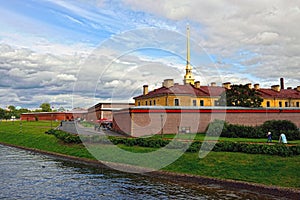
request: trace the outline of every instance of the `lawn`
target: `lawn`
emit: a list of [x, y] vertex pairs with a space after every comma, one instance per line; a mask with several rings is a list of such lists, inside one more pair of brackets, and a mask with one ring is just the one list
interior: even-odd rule
[[20, 121], [10, 122], [2, 121], [0, 124], [0, 142], [22, 146], [32, 148], [59, 153], [75, 156], [89, 158], [93, 159], [93, 156], [87, 151], [83, 145], [65, 145], [52, 135], [45, 134], [45, 132], [51, 128], [51, 122], [53, 128], [58, 126], [60, 122], [42, 121], [37, 121], [32, 122], [22, 121], [22, 124]]
[[[206, 137], [204, 133], [200, 133], [198, 134], [177, 134], [177, 136], [174, 134], [167, 134], [163, 135], [163, 138], [166, 139], [173, 139], [175, 136], [180, 139], [187, 140], [192, 140], [204, 141], [205, 138], [205, 140], [218, 141], [223, 141], [238, 142], [257, 143], [266, 143], [267, 139], [268, 138], [235, 138], [217, 137]], [[293, 144], [300, 145], [300, 140], [295, 140], [291, 141], [288, 141], [289, 144]], [[161, 135], [154, 135], [153, 138], [162, 138]], [[277, 140], [273, 140], [272, 143], [278, 143], [278, 141]]]
[[[224, 179], [240, 180], [249, 182], [286, 187], [300, 188], [300, 176], [299, 172], [300, 160], [300, 156], [285, 157], [265, 155], [223, 152], [210, 152], [205, 158], [201, 159], [198, 157], [198, 153], [184, 153], [181, 157], [171, 164], [163, 168], [163, 170], [180, 173], [184, 173]], [[66, 145], [52, 135], [48, 135], [43, 132], [51, 128], [51, 122], [40, 121], [36, 122], [23, 122], [21, 123], [17, 121], [13, 122], [0, 122], [0, 142], [44, 150], [74, 156], [95, 159], [87, 149], [82, 144]], [[140, 160], [129, 159], [125, 157], [120, 159], [116, 158], [112, 161], [111, 153], [112, 145], [91, 146], [89, 150], [106, 155], [101, 157], [105, 160], [132, 164], [136, 164], [147, 167], [147, 157], [145, 156]], [[141, 154], [157, 150], [153, 148], [138, 147], [136, 146], [130, 147], [122, 145], [117, 146], [128, 152], [139, 153]], [[267, 140], [261, 140], [252, 139], [248, 140], [241, 138], [225, 138], [234, 141], [240, 140], [251, 142], [264, 142]], [[204, 140], [204, 135], [199, 134], [195, 136], [197, 140]], [[52, 127], [58, 126], [60, 122], [52, 122]], [[171, 138], [175, 135], [165, 135], [164, 138]], [[185, 139], [192, 135], [180, 135]], [[218, 139], [223, 140], [223, 138]]]

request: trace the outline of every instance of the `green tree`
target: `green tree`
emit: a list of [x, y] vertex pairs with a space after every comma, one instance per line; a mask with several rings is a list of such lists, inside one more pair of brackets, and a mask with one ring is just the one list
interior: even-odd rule
[[9, 118], [10, 120], [12, 115], [10, 111], [5, 111], [4, 119], [8, 120]]
[[51, 112], [52, 111], [51, 107], [49, 103], [42, 103], [40, 106], [40, 107], [42, 110], [42, 112]]
[[219, 104], [222, 105], [244, 107], [260, 107], [263, 100], [259, 95], [259, 93], [254, 89], [249, 88], [248, 85], [233, 85], [232, 84], [231, 89], [228, 89], [224, 92], [223, 92], [219, 101]]
[[12, 112], [14, 112], [16, 110], [15, 106], [11, 105], [7, 107], [9, 108], [8, 109]]
[[5, 119], [5, 110], [1, 108], [0, 109], [0, 119]]
[[21, 109], [17, 109], [15, 113], [16, 118], [20, 118], [21, 114], [24, 113], [28, 113], [31, 111], [29, 109], [23, 108], [19, 108]]

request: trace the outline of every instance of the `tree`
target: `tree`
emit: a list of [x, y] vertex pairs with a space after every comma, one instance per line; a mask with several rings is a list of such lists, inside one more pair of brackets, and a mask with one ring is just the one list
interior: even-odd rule
[[6, 114], [5, 110], [1, 108], [0, 109], [0, 119], [4, 119]]
[[9, 108], [8, 109], [12, 112], [14, 112], [16, 110], [15, 106], [11, 105], [7, 107]]
[[51, 112], [51, 110], [52, 112], [51, 107], [49, 103], [42, 103], [40, 106], [40, 107], [42, 110], [42, 112]]
[[244, 107], [260, 107], [263, 100], [259, 95], [259, 93], [254, 89], [249, 88], [248, 85], [233, 85], [232, 84], [231, 89], [228, 89], [224, 92], [223, 92], [219, 101], [219, 104], [222, 105]]

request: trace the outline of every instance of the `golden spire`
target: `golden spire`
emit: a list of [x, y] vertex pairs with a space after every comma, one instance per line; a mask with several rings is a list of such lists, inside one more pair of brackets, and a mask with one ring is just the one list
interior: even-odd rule
[[186, 63], [186, 67], [187, 69], [190, 68], [190, 40], [189, 42], [190, 38], [190, 34], [189, 25], [187, 25], [187, 54]]
[[190, 64], [190, 32], [189, 25], [187, 25], [187, 49], [186, 66], [186, 73], [184, 77], [184, 84], [190, 84], [194, 85], [194, 77], [192, 73], [192, 68]]

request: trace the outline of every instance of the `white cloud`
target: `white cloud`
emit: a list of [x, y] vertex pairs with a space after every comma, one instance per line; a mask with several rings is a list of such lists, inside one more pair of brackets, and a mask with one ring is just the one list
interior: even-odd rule
[[[238, 63], [243, 66], [245, 75], [249, 74], [264, 83], [267, 76], [272, 81], [278, 81], [279, 77], [284, 76], [289, 83], [293, 82], [294, 86], [300, 84], [300, 79], [295, 77], [295, 74], [299, 75], [300, 36], [300, 30], [297, 24], [300, 19], [300, 7], [298, 1], [285, 1], [277, 0], [273, 1], [265, 0], [226, 1], [216, 0], [207, 1], [203, 0], [197, 1], [192, 0], [182, 1], [178, 0], [170, 1], [165, 0], [157, 1], [151, 1], [123, 0], [125, 4], [138, 11], [150, 12], [156, 15], [173, 20], [186, 20], [200, 24], [201, 28], [191, 27], [191, 36], [219, 60], [230, 60], [231, 63]], [[252, 52], [252, 56], [249, 59], [248, 54], [239, 54], [244, 51]], [[252, 67], [255, 63], [255, 69]]]
[[[198, 1], [191, 0], [157, 1], [147, 0], [143, 1], [131, 0], [124, 0], [122, 5], [118, 2], [110, 3], [100, 0], [91, 0], [88, 5], [81, 6], [73, 2], [60, 1], [52, 2], [57, 7], [51, 7], [52, 11], [58, 8], [55, 16], [62, 16], [65, 23], [75, 25], [76, 30], [62, 31], [64, 27], [56, 29], [48, 35], [44, 32], [54, 27], [28, 18], [14, 23], [12, 27], [20, 24], [21, 29], [0, 30], [1, 41], [0, 46], [0, 89], [9, 94], [3, 103], [18, 102], [28, 105], [39, 105], [41, 101], [51, 101], [66, 105], [70, 104], [70, 95], [74, 97], [73, 101], [79, 106], [80, 104], [90, 106], [94, 103], [91, 99], [107, 101], [114, 99], [125, 100], [141, 93], [143, 84], [149, 84], [150, 88], [159, 87], [164, 78], [174, 78], [176, 82], [181, 83], [185, 62], [185, 23], [189, 22], [191, 27], [192, 47], [192, 62], [196, 76], [204, 85], [214, 81], [220, 84], [227, 81], [234, 83], [260, 82], [262, 87], [268, 87], [272, 84], [277, 83], [281, 75], [286, 79], [286, 86], [294, 87], [300, 84], [299, 74], [300, 54], [300, 31], [297, 27], [300, 19], [300, 9], [296, 1], [262, 0], [226, 1], [222, 0]], [[122, 33], [105, 40], [109, 35], [101, 35], [101, 39], [91, 35], [99, 31], [107, 33]], [[88, 41], [89, 37], [104, 40], [98, 48], [94, 49], [97, 44]], [[86, 36], [86, 42], [80, 39], [73, 41], [78, 35], [67, 35], [75, 32]], [[23, 17], [18, 14], [12, 15], [6, 10], [6, 16], [16, 16], [18, 20]], [[141, 48], [148, 48], [153, 51], [146, 55]], [[29, 26], [25, 30], [21, 23], [29, 21]], [[165, 50], [172, 55], [158, 55]], [[142, 27], [146, 29], [131, 30], [136, 27]], [[99, 6], [92, 9], [87, 7], [92, 5]], [[152, 30], [144, 27], [159, 27]], [[34, 31], [34, 27], [43, 29]], [[62, 43], [61, 37], [67, 39]], [[11, 20], [7, 20], [6, 24], [10, 24]]]
[[60, 80], [65, 81], [75, 81], [78, 79], [73, 75], [64, 74], [60, 74], [58, 76], [57, 74], [57, 78]]
[[263, 45], [267, 45], [278, 44], [279, 40], [279, 35], [278, 33], [270, 32], [263, 32], [259, 33], [253, 38], [248, 41], [249, 44]]

